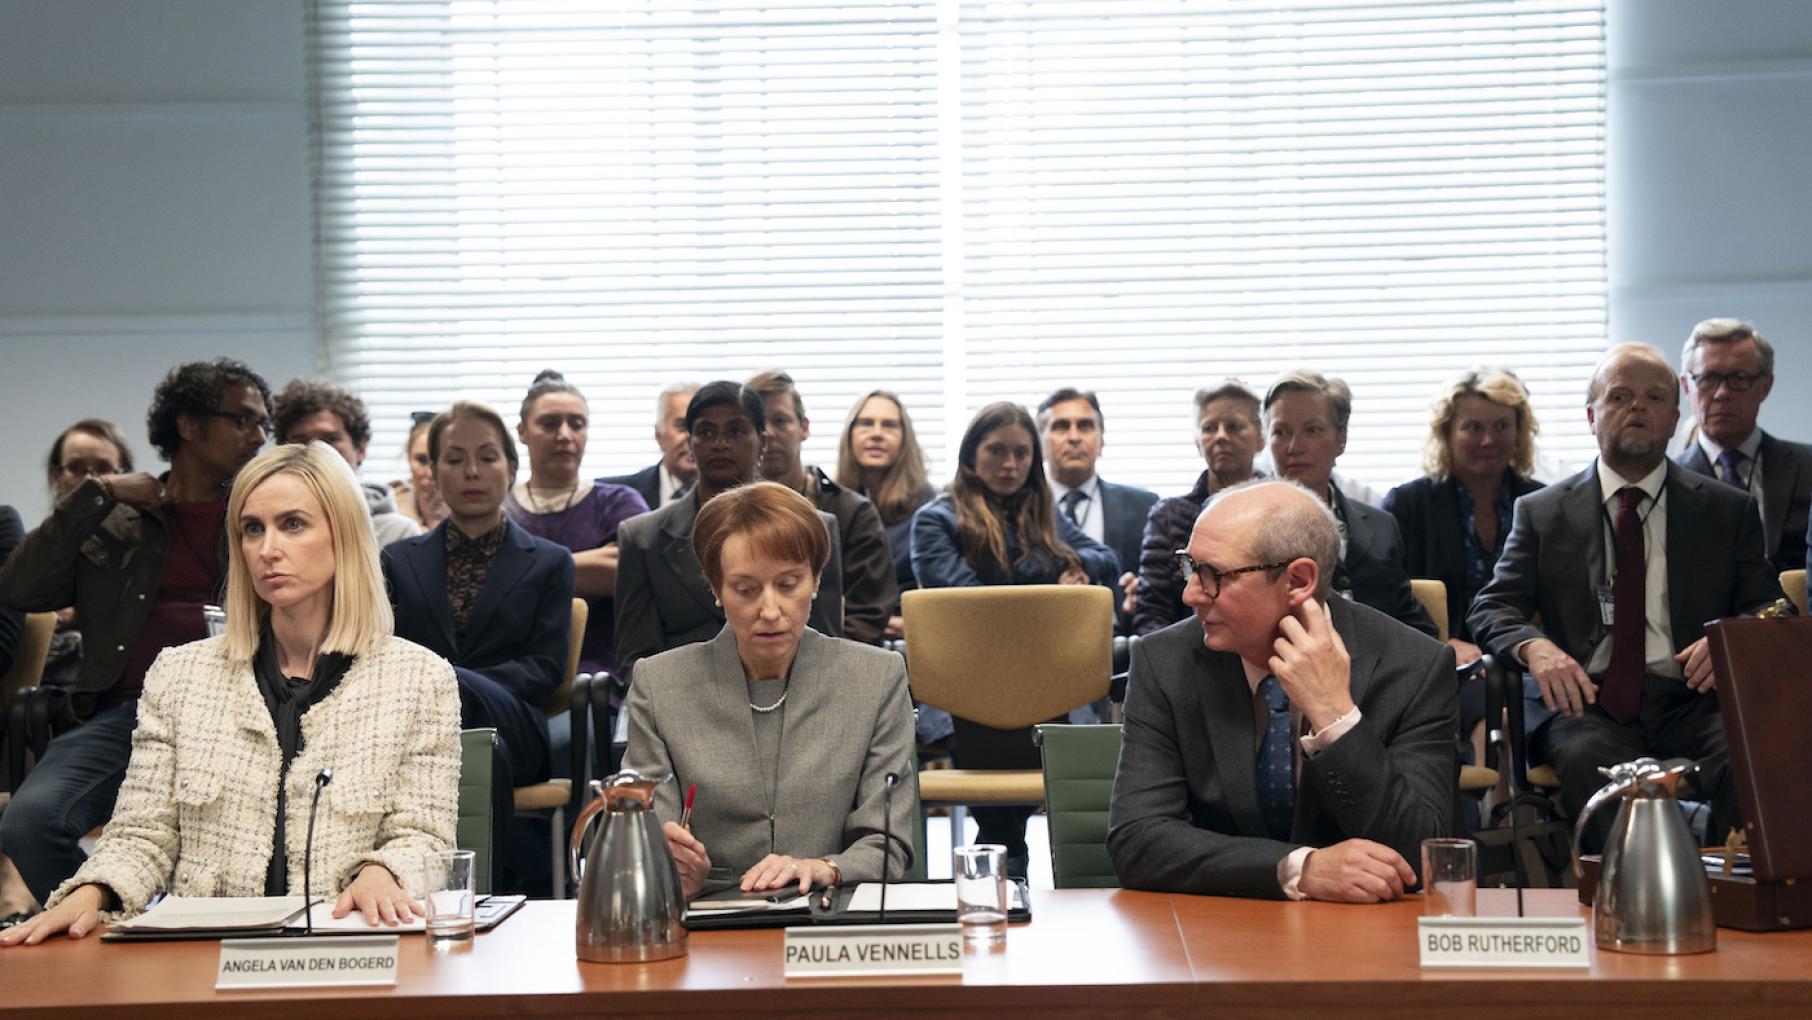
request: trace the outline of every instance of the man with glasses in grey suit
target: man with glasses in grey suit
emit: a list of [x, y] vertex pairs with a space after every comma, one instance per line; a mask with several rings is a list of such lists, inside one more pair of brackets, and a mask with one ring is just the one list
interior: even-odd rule
[[1420, 840], [1452, 831], [1457, 776], [1455, 659], [1452, 649], [1367, 606], [1330, 596], [1340, 537], [1331, 511], [1301, 484], [1261, 480], [1215, 494], [1177, 557], [1187, 580], [1183, 599], [1196, 616], [1146, 636], [1133, 654], [1122, 745], [1111, 805], [1108, 847], [1122, 885], [1132, 888], [1215, 895], [1363, 902], [1391, 901], [1415, 885]]

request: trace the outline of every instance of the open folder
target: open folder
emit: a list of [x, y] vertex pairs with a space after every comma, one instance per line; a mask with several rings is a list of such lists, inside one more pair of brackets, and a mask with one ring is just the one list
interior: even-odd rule
[[[691, 930], [762, 928], [820, 924], [825, 925], [875, 924], [880, 922], [880, 883], [862, 883], [813, 892], [804, 896], [784, 896], [774, 899], [702, 899], [689, 903], [685, 925]], [[889, 883], [886, 893], [886, 922], [910, 924], [955, 922], [957, 899], [953, 881]], [[1009, 922], [1029, 921], [1031, 917], [1029, 892], [1024, 880], [1008, 880]]]
[[[101, 937], [105, 941], [138, 941], [241, 938], [304, 935], [308, 929], [301, 897], [183, 897], [167, 896], [143, 913], [115, 924]], [[425, 920], [419, 916], [407, 924], [370, 926], [356, 908], [343, 918], [332, 918], [333, 901], [316, 900], [312, 908], [314, 935], [358, 935], [419, 933], [425, 931]], [[476, 908], [476, 930], [487, 931], [522, 906], [526, 896], [488, 896], [479, 898]]]

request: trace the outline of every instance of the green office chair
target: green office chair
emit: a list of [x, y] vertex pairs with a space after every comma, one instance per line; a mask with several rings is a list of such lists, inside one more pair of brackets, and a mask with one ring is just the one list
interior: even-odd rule
[[492, 728], [475, 728], [461, 731], [461, 769], [458, 790], [458, 817], [456, 825], [456, 847], [475, 852], [475, 893], [488, 896], [491, 888], [493, 847], [495, 843], [497, 815], [493, 779], [495, 773], [496, 731]]
[[1121, 739], [1121, 727], [1116, 724], [1081, 725], [1043, 724], [1035, 727], [1034, 740], [1040, 747], [1054, 882], [1056, 888], [1118, 888], [1119, 882], [1106, 847], [1110, 802]]

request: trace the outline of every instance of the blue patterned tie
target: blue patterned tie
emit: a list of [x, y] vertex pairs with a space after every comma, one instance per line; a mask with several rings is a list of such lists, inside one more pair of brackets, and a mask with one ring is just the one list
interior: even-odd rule
[[1294, 804], [1293, 761], [1289, 704], [1278, 680], [1273, 676], [1267, 676], [1259, 684], [1258, 691], [1265, 699], [1268, 709], [1268, 721], [1264, 738], [1259, 750], [1257, 764], [1257, 793], [1261, 813], [1271, 838], [1287, 840], [1291, 832]]

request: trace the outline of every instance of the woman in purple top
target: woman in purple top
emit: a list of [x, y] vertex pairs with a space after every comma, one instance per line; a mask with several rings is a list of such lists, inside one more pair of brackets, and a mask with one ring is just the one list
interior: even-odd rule
[[641, 495], [627, 486], [581, 480], [579, 472], [587, 441], [588, 405], [579, 391], [554, 370], [545, 370], [536, 377], [522, 404], [518, 435], [528, 453], [530, 479], [514, 485], [505, 506], [513, 521], [532, 534], [572, 550], [575, 564], [575, 594], [586, 599], [591, 608], [580, 655], [581, 672], [618, 671], [614, 639], [614, 596], [618, 559], [617, 532], [622, 521], [649, 510]]

